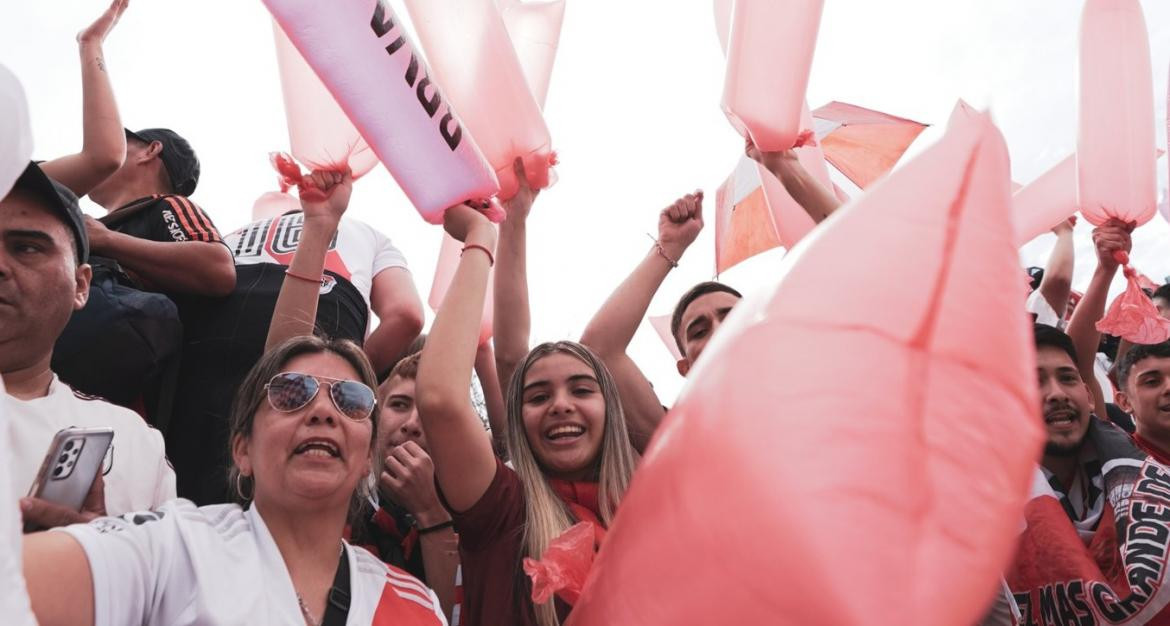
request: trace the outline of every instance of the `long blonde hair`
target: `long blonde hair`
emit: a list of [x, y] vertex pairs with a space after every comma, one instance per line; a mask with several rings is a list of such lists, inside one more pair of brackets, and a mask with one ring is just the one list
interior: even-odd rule
[[[528, 370], [541, 358], [558, 353], [573, 356], [588, 365], [596, 376], [605, 404], [605, 426], [598, 457], [599, 504], [602, 523], [608, 526], [615, 515], [617, 506], [627, 489], [635, 467], [637, 455], [630, 442], [616, 382], [601, 360], [588, 348], [576, 342], [561, 341], [542, 344], [533, 349], [516, 369], [508, 386], [507, 407], [507, 446], [514, 468], [522, 483], [525, 496], [526, 520], [520, 558], [527, 557], [539, 559], [552, 541], [575, 523], [569, 509], [554, 490], [534, 454], [527, 437], [522, 415], [524, 381]], [[541, 605], [533, 605], [539, 626], [559, 626], [554, 599]]]

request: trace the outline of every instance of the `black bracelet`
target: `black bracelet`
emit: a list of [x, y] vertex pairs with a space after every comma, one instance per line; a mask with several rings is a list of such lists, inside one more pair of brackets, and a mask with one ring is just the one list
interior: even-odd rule
[[432, 526], [422, 528], [418, 528], [416, 524], [417, 531], [420, 536], [454, 526], [453, 520], [449, 520]]

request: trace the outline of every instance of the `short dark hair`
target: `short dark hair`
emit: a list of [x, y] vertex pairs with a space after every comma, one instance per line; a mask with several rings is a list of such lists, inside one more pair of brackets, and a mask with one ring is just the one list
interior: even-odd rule
[[1152, 292], [1151, 299], [1160, 298], [1170, 303], [1170, 284], [1165, 284], [1160, 286]]
[[417, 378], [418, 368], [421, 352], [417, 352], [404, 358], [397, 363], [391, 371], [388, 378], [400, 377], [404, 379], [413, 380]]
[[679, 335], [682, 318], [690, 304], [700, 297], [710, 293], [723, 292], [742, 298], [742, 294], [735, 289], [725, 284], [715, 281], [706, 281], [696, 285], [686, 292], [679, 300], [674, 309], [671, 320], [671, 332], [681, 353], [685, 354], [685, 349]]
[[1119, 386], [1124, 388], [1135, 365], [1142, 360], [1149, 358], [1170, 358], [1170, 341], [1154, 344], [1140, 344], [1132, 346], [1121, 358], [1117, 368]]
[[1033, 331], [1036, 351], [1043, 347], [1049, 347], [1059, 349], [1065, 352], [1072, 360], [1074, 364], [1078, 363], [1076, 351], [1073, 343], [1070, 337], [1058, 328], [1044, 324], [1034, 324]]

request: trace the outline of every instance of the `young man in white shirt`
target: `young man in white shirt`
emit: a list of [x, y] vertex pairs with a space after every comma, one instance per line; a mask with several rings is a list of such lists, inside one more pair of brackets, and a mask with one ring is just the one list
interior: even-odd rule
[[[97, 399], [81, 396], [59, 381], [50, 368], [53, 346], [73, 311], [85, 306], [91, 275], [84, 218], [73, 193], [47, 177], [35, 163], [30, 163], [7, 196], [0, 200], [0, 374], [8, 391], [0, 399], [6, 404], [11, 460], [10, 486], [16, 494], [28, 493], [55, 432], [70, 426], [90, 427], [107, 426], [115, 430], [104, 481], [106, 511], [113, 514], [153, 508], [174, 497], [174, 474], [166, 461], [161, 435], [146, 425], [136, 414]], [[43, 527], [85, 520], [84, 514], [28, 497], [20, 504], [27, 525]]]

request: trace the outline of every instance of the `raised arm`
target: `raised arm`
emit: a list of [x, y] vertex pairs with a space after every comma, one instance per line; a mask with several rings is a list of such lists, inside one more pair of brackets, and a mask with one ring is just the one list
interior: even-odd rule
[[504, 203], [507, 216], [505, 221], [501, 224], [494, 281], [493, 329], [497, 378], [501, 386], [507, 386], [512, 373], [528, 353], [531, 323], [526, 268], [526, 220], [538, 191], [529, 188], [521, 159], [517, 158], [513, 166], [521, 185], [517, 194]]
[[1101, 335], [1095, 325], [1104, 315], [1109, 287], [1117, 271], [1119, 265], [1113, 254], [1117, 251], [1129, 252], [1131, 247], [1130, 228], [1124, 224], [1116, 221], [1111, 221], [1093, 230], [1093, 238], [1097, 253], [1098, 264], [1084, 295], [1075, 308], [1068, 327], [1068, 333], [1073, 342], [1078, 358], [1078, 368], [1082, 377], [1094, 393], [1096, 415], [1104, 417], [1106, 399], [1096, 381], [1094, 369], [1095, 359]]
[[489, 271], [492, 264], [497, 235], [495, 228], [482, 214], [465, 205], [457, 205], [446, 210], [444, 225], [450, 236], [465, 243], [460, 261], [445, 298], [439, 309], [421, 355], [416, 385], [416, 402], [435, 468], [437, 481], [449, 505], [456, 511], [466, 511], [480, 499], [493, 480], [496, 463], [491, 444], [471, 403], [468, 391], [478, 343]]
[[665, 410], [647, 379], [626, 351], [652, 300], [669, 271], [674, 267], [703, 227], [702, 210], [702, 192], [698, 191], [681, 198], [659, 213], [659, 244], [651, 248], [630, 276], [622, 282], [589, 323], [581, 338], [581, 342], [596, 352], [610, 370], [617, 382], [632, 443], [638, 451], [643, 451], [664, 415]]
[[505, 458], [507, 454], [505, 433], [507, 421], [506, 410], [502, 387], [498, 375], [497, 364], [493, 348], [490, 341], [481, 344], [477, 349], [475, 361], [475, 371], [480, 381], [488, 419], [491, 428], [493, 446], [498, 457]]
[[802, 206], [815, 223], [820, 223], [842, 205], [832, 190], [825, 187], [808, 172], [800, 162], [794, 149], [771, 152], [760, 151], [748, 138], [745, 150], [746, 154], [769, 170], [782, 184], [786, 190], [798, 204]]
[[1068, 305], [1074, 267], [1073, 227], [1075, 223], [1075, 217], [1071, 217], [1052, 229], [1057, 239], [1049, 258], [1039, 289], [1041, 294], [1056, 313], [1059, 320], [1063, 319]]
[[77, 37], [81, 61], [83, 105], [83, 143], [81, 152], [51, 160], [40, 166], [46, 173], [69, 188], [79, 196], [86, 194], [121, 167], [126, 155], [126, 138], [105, 64], [102, 47], [104, 39], [117, 23], [130, 0], [114, 0], [103, 14]]
[[379, 326], [365, 339], [364, 348], [376, 372], [387, 373], [422, 330], [424, 321], [421, 301], [409, 271], [399, 267], [392, 267], [383, 270], [374, 277], [370, 300], [371, 309], [379, 320]]
[[291, 337], [313, 335], [315, 329], [317, 308], [322, 276], [329, 244], [337, 230], [341, 218], [347, 208], [352, 187], [352, 179], [349, 173], [315, 170], [310, 176], [313, 187], [301, 190], [300, 202], [304, 211], [304, 225], [300, 240], [281, 287], [273, 314], [265, 346], [266, 352]]

